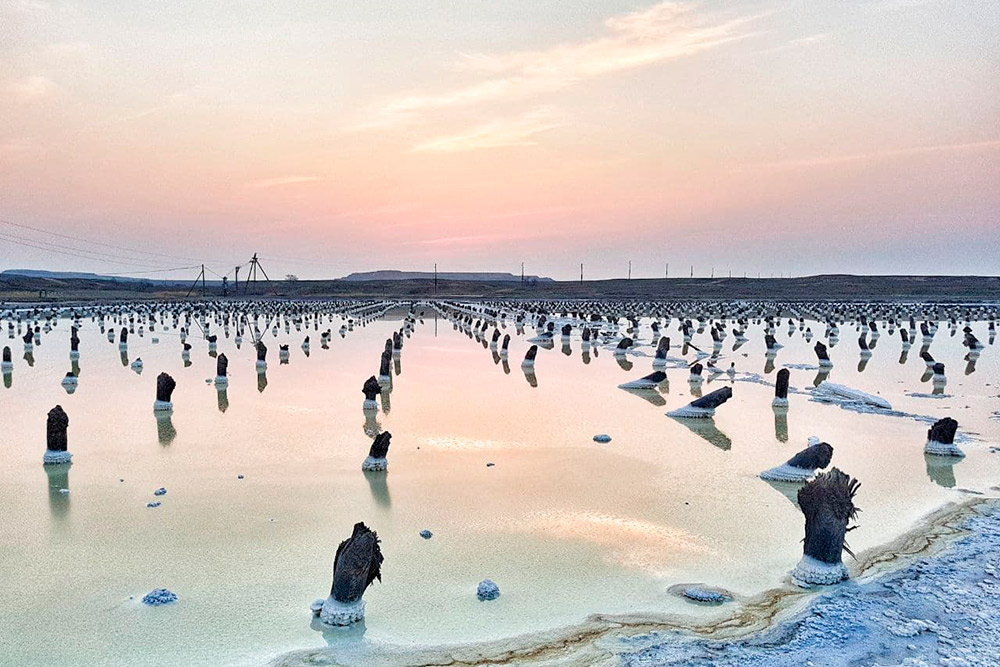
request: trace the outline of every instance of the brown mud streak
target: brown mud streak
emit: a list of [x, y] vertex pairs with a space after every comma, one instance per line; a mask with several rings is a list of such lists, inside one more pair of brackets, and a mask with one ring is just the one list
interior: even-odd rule
[[[801, 610], [816, 594], [828, 589], [805, 590], [790, 586], [768, 590], [749, 598], [728, 616], [693, 622], [691, 618], [677, 615], [591, 615], [583, 624], [559, 630], [475, 644], [401, 651], [389, 650], [378, 657], [387, 663], [411, 667], [468, 667], [483, 665], [527, 666], [549, 664], [562, 666], [612, 664], [619, 652], [612, 647], [598, 645], [606, 640], [609, 645], [620, 636], [634, 636], [654, 632], [678, 632], [703, 638], [735, 639], [763, 631]], [[890, 570], [898, 569], [917, 558], [939, 553], [956, 539], [969, 533], [962, 525], [971, 514], [980, 514], [979, 508], [982, 504], [1000, 502], [995, 498], [980, 497], [946, 505], [926, 517], [912, 530], [886, 544], [862, 552], [851, 570], [855, 580], [868, 580]], [[273, 667], [288, 667], [315, 664], [334, 665], [339, 663], [313, 661], [334, 658], [328, 649], [293, 652], [275, 661]]]

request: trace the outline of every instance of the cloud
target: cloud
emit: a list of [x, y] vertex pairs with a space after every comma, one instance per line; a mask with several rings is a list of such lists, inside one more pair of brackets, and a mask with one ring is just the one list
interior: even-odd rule
[[255, 181], [245, 184], [245, 187], [252, 188], [268, 188], [301, 183], [314, 182], [322, 180], [319, 176], [309, 175], [288, 175]]
[[916, 155], [960, 151], [991, 149], [1000, 148], [1000, 140], [988, 140], [976, 142], [915, 147], [850, 154], [816, 157], [761, 163], [742, 167], [736, 171], [747, 171], [760, 168], [769, 169], [781, 169], [804, 168], [853, 163]]
[[454, 153], [489, 148], [536, 145], [533, 136], [566, 125], [561, 116], [552, 107], [540, 107], [532, 111], [510, 119], [499, 119], [458, 134], [440, 136], [417, 144], [413, 150], [419, 152]]
[[28, 76], [9, 82], [3, 86], [2, 90], [10, 95], [15, 99], [21, 101], [31, 101], [43, 98], [53, 93], [56, 89], [56, 85], [49, 79], [44, 76]]
[[451, 90], [405, 94], [383, 104], [365, 126], [374, 127], [404, 123], [423, 113], [444, 109], [470, 106], [485, 102], [516, 99], [565, 88], [589, 79], [691, 56], [750, 36], [749, 24], [763, 16], [729, 17], [717, 14], [701, 13], [692, 3], [662, 2], [642, 10], [609, 18], [605, 22], [605, 35], [594, 39], [557, 45], [547, 49], [496, 54], [464, 54], [456, 66], [458, 70], [478, 76], [479, 80]]
[[774, 47], [762, 50], [760, 53], [774, 53], [781, 52], [796, 48], [813, 45], [819, 43], [827, 41], [832, 33], [818, 33], [798, 38], [791, 39], [784, 43]]

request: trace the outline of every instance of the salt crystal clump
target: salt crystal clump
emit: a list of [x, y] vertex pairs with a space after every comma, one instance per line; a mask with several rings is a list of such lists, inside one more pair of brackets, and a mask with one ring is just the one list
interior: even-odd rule
[[143, 597], [142, 602], [151, 606], [158, 606], [175, 602], [177, 601], [177, 595], [167, 589], [160, 588], [162, 589], [155, 589]]
[[493, 581], [486, 579], [479, 583], [477, 589], [477, 596], [480, 601], [494, 600], [500, 596], [500, 591], [498, 586]]

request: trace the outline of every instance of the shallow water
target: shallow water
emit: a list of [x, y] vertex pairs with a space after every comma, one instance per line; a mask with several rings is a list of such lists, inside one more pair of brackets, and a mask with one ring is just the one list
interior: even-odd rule
[[[220, 335], [218, 350], [230, 357], [230, 384], [224, 400], [206, 381], [216, 370], [205, 341], [192, 335], [191, 367], [184, 367], [175, 330], [131, 336], [128, 355], [144, 359], [144, 373], [137, 375], [89, 319], [81, 329], [79, 388], [68, 396], [59, 381], [70, 368], [66, 319], [35, 348], [33, 368], [21, 359], [21, 341], [8, 340], [16, 358], [10, 388], [0, 388], [4, 464], [0, 469], [0, 563], [3, 568], [0, 665], [259, 665], [288, 650], [339, 644], [423, 645], [488, 640], [574, 624], [594, 612], [677, 612], [706, 617], [720, 610], [692, 605], [666, 592], [678, 582], [702, 582], [747, 595], [781, 584], [801, 554], [802, 519], [788, 488], [775, 488], [755, 476], [801, 450], [811, 434], [834, 445], [833, 464], [860, 479], [860, 527], [849, 535], [855, 552], [877, 546], [907, 531], [929, 511], [970, 491], [989, 492], [1000, 477], [1000, 455], [989, 451], [1000, 439], [997, 346], [989, 344], [968, 376], [961, 339], [942, 324], [929, 351], [948, 368], [944, 398], [930, 398], [917, 342], [901, 365], [899, 338], [884, 331], [867, 366], [859, 373], [855, 327], [843, 324], [829, 380], [885, 397], [901, 413], [958, 419], [967, 457], [952, 466], [930, 464], [922, 452], [928, 424], [910, 417], [860, 414], [792, 392], [786, 420], [771, 411], [772, 387], [744, 380], [753, 372], [772, 382], [777, 368], [815, 364], [812, 344], [778, 326], [781, 349], [768, 370], [759, 325], [736, 353], [727, 337], [719, 365], [737, 364], [734, 397], [706, 422], [675, 421], [664, 414], [692, 400], [685, 368], [667, 368], [668, 384], [652, 401], [616, 387], [651, 372], [653, 334], [646, 326], [627, 372], [607, 349], [599, 348], [585, 364], [577, 333], [565, 355], [557, 333], [553, 350], [539, 350], [533, 388], [519, 367], [533, 329], [518, 337], [512, 322], [509, 375], [488, 349], [424, 306], [427, 315], [404, 345], [388, 400], [374, 420], [394, 435], [385, 476], [360, 471], [370, 443], [360, 387], [376, 371], [384, 340], [400, 327], [404, 309], [321, 347], [315, 329], [309, 358], [299, 349], [306, 332], [265, 332], [269, 363], [262, 392], [248, 335], [241, 349]], [[334, 551], [356, 521], [365, 521], [382, 539], [383, 581], [368, 589], [366, 623], [345, 632], [313, 630], [308, 605], [329, 592]], [[60, 403], [70, 417], [71, 468], [43, 469], [46, 412]], [[152, 415], [156, 375], [164, 370], [177, 380], [169, 426]], [[145, 593], [162, 586], [178, 593], [178, 603], [152, 609], [138, 602]], [[486, 604], [475, 599], [476, 584], [486, 577], [498, 583], [502, 597]], [[792, 368], [791, 386], [812, 387], [816, 369]], [[157, 509], [145, 507], [159, 486], [168, 489]], [[290, 364], [279, 364], [278, 344], [291, 344]], [[731, 381], [723, 374], [701, 388], [706, 393]], [[986, 322], [973, 323], [974, 334], [987, 343]], [[698, 347], [712, 348], [708, 332], [693, 338]], [[613, 436], [609, 445], [592, 442], [598, 432]]]

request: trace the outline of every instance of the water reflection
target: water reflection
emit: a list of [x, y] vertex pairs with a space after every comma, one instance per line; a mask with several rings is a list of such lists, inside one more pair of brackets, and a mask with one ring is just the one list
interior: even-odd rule
[[619, 355], [615, 354], [617, 355], [613, 355], [616, 361], [621, 368], [626, 371], [631, 371], [634, 365], [625, 355]]
[[366, 625], [364, 619], [346, 626], [331, 626], [322, 622], [318, 616], [314, 616], [310, 625], [311, 629], [321, 633], [324, 640], [331, 648], [362, 648], [365, 644], [363, 638], [366, 632]]
[[951, 488], [955, 487], [956, 483], [954, 472], [954, 465], [958, 462], [955, 457], [924, 454], [927, 476], [934, 482], [940, 486], [946, 488]]
[[718, 429], [713, 419], [697, 418], [681, 418], [673, 417], [674, 420], [684, 425], [695, 434], [701, 437], [714, 446], [720, 449], [727, 451], [731, 449], [732, 443], [731, 439], [724, 433]]
[[217, 403], [218, 409], [221, 413], [225, 413], [229, 407], [228, 392], [228, 387], [225, 385], [216, 385], [217, 393]]
[[968, 354], [966, 358], [967, 364], [964, 373], [966, 376], [970, 375], [976, 371], [976, 365], [977, 357], [973, 357]]
[[25, 351], [23, 358], [29, 367], [34, 367], [35, 359], [32, 351]]
[[816, 376], [813, 381], [813, 387], [819, 386], [823, 382], [827, 380], [831, 372], [831, 368], [827, 367], [820, 367], [818, 371]]
[[783, 443], [788, 441], [788, 424], [787, 420], [788, 406], [773, 406], [774, 418], [774, 424], [775, 436], [778, 441]]
[[120, 358], [122, 366], [127, 368], [130, 364], [127, 349], [122, 349], [120, 352]]
[[161, 445], [166, 446], [170, 445], [176, 437], [176, 430], [172, 422], [172, 413], [169, 411], [158, 411], [154, 414], [156, 419], [158, 440]]
[[763, 371], [765, 375], [772, 373], [775, 368], [774, 360], [775, 362], [775, 355], [771, 353], [765, 354], [765, 362], [764, 371]]
[[70, 500], [68, 474], [72, 463], [49, 465], [43, 465], [47, 478], [50, 512], [52, 517], [60, 520], [65, 518], [69, 510]]
[[373, 498], [378, 506], [386, 508], [390, 508], [391, 504], [390, 496], [387, 484], [387, 471], [374, 471], [364, 470], [363, 473], [368, 483]]
[[778, 492], [784, 496], [794, 505], [798, 508], [797, 495], [799, 490], [803, 485], [802, 483], [770, 480], [762, 480]]
[[537, 387], [538, 385], [536, 375], [533, 367], [526, 367], [522, 366], [522, 370], [524, 374], [525, 378], [531, 387]]
[[[666, 400], [657, 389], [649, 388], [642, 389], [638, 388], [618, 387], [622, 390], [632, 395], [643, 399], [655, 406], [660, 407], [666, 405]], [[669, 385], [664, 381], [660, 386], [666, 384], [669, 391]]]
[[374, 439], [378, 435], [380, 434], [382, 429], [381, 425], [376, 418], [376, 411], [364, 411], [365, 419], [363, 430], [365, 434]]
[[266, 370], [259, 370], [257, 374], [257, 387], [259, 392], [263, 393], [266, 388], [268, 384]]

